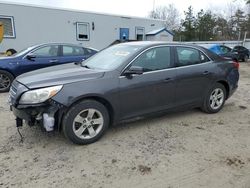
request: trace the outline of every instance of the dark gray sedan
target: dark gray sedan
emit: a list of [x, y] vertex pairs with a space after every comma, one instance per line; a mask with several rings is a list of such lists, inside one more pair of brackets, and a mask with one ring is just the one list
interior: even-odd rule
[[67, 64], [39, 70], [21, 75], [13, 83], [10, 92], [10, 102], [11, 108], [16, 118], [17, 127], [22, 126], [24, 119], [30, 126], [39, 124], [48, 131], [57, 130], [63, 130], [65, 136], [75, 143], [80, 144], [88, 144], [97, 141], [111, 124], [117, 124], [122, 121], [137, 117], [146, 116], [158, 112], [167, 112], [172, 110], [199, 107], [204, 111], [208, 113], [215, 113], [221, 110], [225, 101], [233, 94], [236, 89], [239, 78], [239, 63], [226, 60], [201, 47], [176, 43], [146, 42], [133, 42], [131, 43], [125, 43], [113, 46], [106, 49], [80, 64]]

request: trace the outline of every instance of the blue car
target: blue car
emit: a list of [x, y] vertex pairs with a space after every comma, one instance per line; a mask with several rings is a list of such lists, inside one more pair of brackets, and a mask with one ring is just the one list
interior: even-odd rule
[[66, 44], [56, 43], [51, 43], [49, 44], [45, 44], [33, 46], [23, 50], [16, 54], [12, 56], [8, 57], [0, 57], [0, 92], [4, 92], [8, 91], [14, 78], [26, 72], [27, 72], [42, 68], [62, 64], [76, 62], [80, 62], [88, 58], [97, 53], [97, 50], [90, 48], [86, 48], [79, 45]]
[[226, 58], [232, 59], [237, 61], [239, 60], [239, 56], [238, 52], [235, 51], [229, 47], [224, 45], [216, 44], [212, 44], [214, 45], [207, 46], [207, 50], [208, 49], [213, 52], [216, 53], [216, 54]]

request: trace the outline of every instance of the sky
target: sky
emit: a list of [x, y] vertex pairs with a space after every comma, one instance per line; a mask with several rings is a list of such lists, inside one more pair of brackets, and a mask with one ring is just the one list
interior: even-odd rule
[[155, 7], [161, 6], [165, 6], [169, 4], [173, 4], [177, 8], [179, 12], [181, 17], [183, 17], [183, 13], [191, 4], [195, 12], [197, 12], [201, 9], [207, 10], [208, 9], [212, 10], [217, 13], [223, 14], [227, 14], [230, 9], [231, 5], [236, 6], [244, 10], [245, 6], [244, 0], [0, 0], [6, 2], [14, 2], [23, 3], [53, 7], [67, 8], [71, 9], [75, 9], [89, 11], [105, 13], [123, 15], [142, 17], [147, 17], [150, 11], [154, 9], [153, 8], [155, 3]]

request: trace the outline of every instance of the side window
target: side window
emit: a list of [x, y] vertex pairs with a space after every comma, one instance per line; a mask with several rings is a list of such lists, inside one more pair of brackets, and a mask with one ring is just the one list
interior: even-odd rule
[[158, 47], [149, 50], [140, 55], [132, 64], [132, 66], [138, 66], [143, 68], [145, 73], [146, 72], [158, 70], [169, 68], [171, 66], [170, 47]]
[[224, 46], [220, 46], [220, 51], [224, 54], [228, 53], [232, 50], [228, 47]]
[[59, 49], [58, 45], [49, 45], [51, 46], [46, 46], [38, 49], [38, 50], [33, 51], [32, 54], [37, 55], [35, 56], [48, 57], [58, 56], [58, 49]]
[[87, 23], [77, 22], [76, 24], [77, 26], [76, 31], [77, 29], [76, 33], [77, 31], [77, 40], [81, 41], [88, 40], [89, 40], [90, 36], [89, 38], [89, 31], [90, 33], [89, 28], [89, 24]]
[[84, 48], [84, 55], [89, 55], [93, 53], [93, 50], [86, 48]]
[[199, 50], [187, 47], [177, 47], [176, 50], [177, 48], [178, 65], [179, 66], [186, 66], [191, 65], [198, 64], [206, 62], [210, 61], [209, 60], [206, 55], [199, 51]]
[[234, 50], [241, 50], [240, 46], [236, 46], [235, 48], [234, 46]]
[[71, 46], [63, 46], [63, 56], [80, 56], [84, 55], [84, 52], [83, 48], [79, 47]]

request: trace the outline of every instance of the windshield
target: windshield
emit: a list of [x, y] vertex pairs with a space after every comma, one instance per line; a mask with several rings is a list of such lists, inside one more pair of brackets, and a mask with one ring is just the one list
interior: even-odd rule
[[31, 50], [32, 48], [33, 50], [33, 47], [30, 47], [26, 48], [13, 55], [14, 56], [20, 56], [25, 54]]
[[94, 56], [90, 58], [83, 62], [82, 61], [82, 66], [88, 67], [88, 68], [109, 70], [113, 70], [120, 66], [122, 63], [130, 57], [137, 52], [142, 48], [141, 46], [127, 45], [116, 45], [105, 49]]

